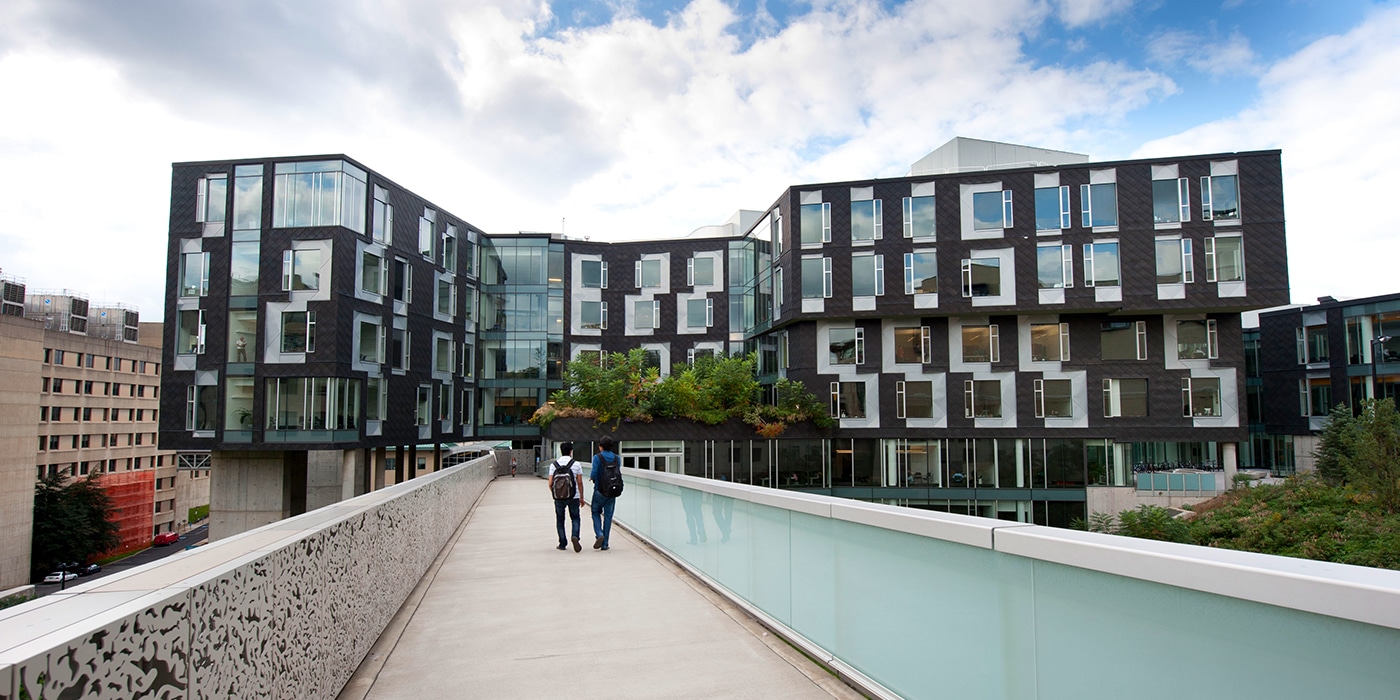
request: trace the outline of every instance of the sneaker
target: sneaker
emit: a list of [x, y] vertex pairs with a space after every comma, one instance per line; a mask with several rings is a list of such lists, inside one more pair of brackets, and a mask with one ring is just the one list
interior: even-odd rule
[[596, 537], [593, 546], [594, 549], [600, 549], [604, 548], [603, 541], [603, 537]]
[[604, 545], [599, 548], [603, 551], [608, 551], [610, 548], [608, 546]]
[[566, 545], [565, 544], [561, 544], [557, 546], [557, 550], [563, 551], [567, 549]]
[[572, 541], [573, 548], [576, 553], [581, 551], [581, 546], [579, 538], [575, 537]]

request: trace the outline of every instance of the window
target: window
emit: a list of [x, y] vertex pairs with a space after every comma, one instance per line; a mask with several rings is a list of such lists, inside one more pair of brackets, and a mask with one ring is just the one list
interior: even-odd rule
[[904, 253], [904, 277], [906, 294], [926, 293], [930, 294], [937, 293], [937, 258], [935, 250]]
[[432, 416], [432, 385], [420, 385], [417, 390], [417, 399], [415, 409], [415, 424], [421, 426], [425, 426], [429, 424]]
[[262, 188], [264, 167], [260, 164], [235, 166], [235, 173], [233, 203], [233, 222], [234, 240], [256, 240], [262, 224]]
[[782, 267], [775, 267], [773, 273], [773, 305], [775, 318], [780, 315], [780, 311], [784, 303], [784, 275]]
[[655, 329], [660, 327], [660, 300], [636, 300], [634, 304], [634, 327], [638, 329]]
[[435, 260], [435, 245], [436, 239], [435, 232], [436, 214], [435, 210], [425, 208], [424, 213], [419, 219], [418, 252], [425, 258], [429, 260]]
[[801, 204], [800, 209], [801, 242], [804, 246], [815, 245], [830, 242], [831, 238], [830, 230], [831, 224], [830, 203], [815, 203], [813, 204]]
[[360, 289], [367, 293], [375, 295], [383, 295], [387, 288], [387, 268], [382, 257], [366, 251], [361, 255], [360, 278]]
[[687, 327], [692, 328], [710, 328], [713, 324], [713, 300], [709, 298], [687, 300]]
[[896, 409], [898, 418], [933, 418], [933, 397], [932, 382], [926, 381], [897, 381], [896, 386]]
[[832, 274], [831, 257], [811, 257], [802, 259], [802, 298], [830, 298], [832, 294]]
[[581, 287], [586, 288], [594, 288], [607, 289], [608, 263], [600, 260], [582, 260], [581, 265]]
[[245, 363], [256, 357], [257, 311], [249, 308], [249, 310], [231, 310], [228, 314], [226, 358], [227, 362]]
[[225, 220], [227, 201], [227, 174], [212, 174], [200, 179], [198, 185], [196, 205], [196, 222], [219, 223]]
[[935, 196], [913, 196], [903, 198], [903, 238], [936, 238], [936, 221]]
[[[214, 428], [217, 386], [192, 385], [187, 387], [186, 414], [186, 431], [205, 430], [210, 430]], [[132, 444], [132, 438], [129, 434], [127, 444]]]
[[931, 340], [930, 327], [926, 326], [919, 327], [894, 328], [895, 354], [895, 364], [925, 364], [931, 362]]
[[988, 325], [962, 325], [961, 330], [962, 362], [967, 363], [994, 363], [999, 362], [999, 338], [998, 327], [995, 323]]
[[1116, 183], [1081, 184], [1081, 226], [1086, 227], [1114, 227], [1118, 225], [1118, 216], [1116, 196]]
[[1330, 358], [1327, 326], [1322, 325], [1318, 326], [1302, 327], [1296, 329], [1298, 364], [1323, 363], [1328, 362]]
[[470, 378], [474, 376], [474, 345], [463, 343], [461, 347], [460, 356], [460, 373], [463, 377]]
[[1084, 259], [1085, 287], [1106, 287], [1117, 286], [1121, 285], [1118, 245], [1118, 241], [1100, 241], [1084, 245]]
[[885, 290], [884, 277], [884, 255], [858, 254], [852, 256], [852, 296], [882, 296]]
[[1156, 267], [1158, 284], [1181, 284], [1194, 282], [1194, 276], [1191, 240], [1182, 238], [1158, 238], [1156, 242]]
[[181, 259], [180, 282], [180, 297], [202, 297], [208, 295], [209, 275], [209, 253], [205, 252], [183, 253]]
[[1106, 322], [1101, 325], [1101, 360], [1147, 360], [1146, 321], [1125, 322]]
[[687, 260], [687, 284], [691, 286], [712, 286], [714, 282], [714, 258], [707, 256], [703, 257], [693, 257]]
[[407, 261], [396, 258], [393, 262], [393, 300], [407, 303], [412, 303], [412, 267]]
[[1069, 186], [1058, 186], [1060, 187], [1036, 188], [1035, 195], [1036, 228], [1041, 231], [1062, 229], [1069, 228], [1071, 220]]
[[1072, 246], [1056, 244], [1037, 245], [1038, 285], [1040, 289], [1060, 289], [1073, 287]]
[[973, 230], [985, 230], [1009, 228], [1013, 222], [1012, 194], [1011, 190], [988, 192], [977, 192], [972, 194], [973, 204]]
[[1200, 359], [1215, 359], [1219, 357], [1217, 323], [1215, 319], [1205, 320], [1185, 320], [1177, 322], [1177, 348], [1178, 358], [1183, 360]]
[[1000, 296], [1001, 292], [1000, 263], [1000, 258], [992, 257], [990, 258], [974, 258], [962, 260], [962, 297], [972, 297]]
[[268, 378], [265, 384], [265, 414], [268, 418], [268, 428], [275, 430], [356, 430], [358, 426], [361, 380], [345, 378], [310, 377], [306, 378]]
[[390, 351], [393, 363], [392, 368], [398, 370], [409, 370], [411, 339], [411, 332], [400, 329], [394, 329], [391, 334], [391, 344]]
[[1231, 237], [1214, 237], [1204, 239], [1207, 282], [1244, 282], [1244, 270], [1242, 238], [1238, 236]]
[[383, 420], [387, 415], [387, 382], [379, 377], [367, 377], [366, 382], [366, 420]]
[[851, 241], [869, 241], [882, 239], [883, 223], [882, 200], [878, 199], [851, 201]]
[[302, 291], [319, 289], [319, 270], [322, 260], [321, 249], [300, 249], [283, 251], [282, 291]]
[[[177, 354], [200, 354], [204, 353], [206, 328], [203, 310], [180, 310], [178, 314], [178, 321], [176, 347]], [[57, 382], [55, 382], [55, 391], [58, 391]]]
[[1103, 409], [1104, 417], [1147, 417], [1147, 379], [1112, 379], [1104, 378], [1103, 383]]
[[1153, 190], [1154, 223], [1158, 224], [1186, 222], [1190, 220], [1189, 193], [1188, 178], [1177, 178], [1176, 179], [1154, 180], [1152, 184]]
[[1327, 377], [1305, 378], [1299, 381], [1300, 393], [1301, 415], [1307, 417], [1325, 417], [1329, 415], [1331, 408], [1331, 380]]
[[864, 382], [830, 382], [831, 394], [831, 416], [835, 418], [866, 418], [866, 388]]
[[[448, 223], [442, 238], [443, 266], [447, 271], [456, 273], [457, 265], [457, 242], [458, 238], [457, 229], [455, 225]], [[450, 396], [450, 392], [445, 392], [443, 396]]]
[[454, 367], [453, 344], [450, 338], [444, 337], [436, 337], [434, 344], [434, 371], [440, 373], [451, 373]]
[[864, 364], [864, 328], [854, 327], [856, 328], [830, 328], [829, 333], [829, 363], [833, 365], [859, 365]]
[[379, 243], [388, 243], [392, 241], [393, 218], [393, 208], [389, 201], [389, 194], [387, 190], [379, 186], [375, 186], [372, 214], [372, 239]]
[[319, 161], [315, 162], [279, 163], [275, 166], [273, 221], [274, 228], [341, 225], [358, 233], [364, 233], [364, 202], [366, 198], [366, 175], [364, 171], [344, 161]]
[[[60, 378], [56, 378], [52, 380], [52, 393], [62, 393], [62, 388], [63, 380]], [[47, 378], [44, 380], [46, 384], [49, 380]]]
[[1072, 417], [1073, 396], [1072, 381], [1067, 379], [1036, 379], [1033, 383], [1033, 390], [1035, 409], [1035, 418], [1065, 418]]
[[229, 292], [230, 296], [253, 296], [258, 294], [259, 264], [259, 252], [260, 244], [256, 242], [235, 242], [230, 245], [230, 265]]
[[593, 301], [581, 301], [580, 305], [581, 315], [580, 324], [582, 329], [598, 329], [602, 330], [607, 328], [607, 302]]
[[1057, 361], [1066, 362], [1070, 360], [1069, 329], [1069, 323], [1031, 324], [1031, 360], [1040, 362], [1051, 361]]
[[1215, 377], [1184, 377], [1182, 383], [1183, 417], [1213, 417], [1221, 415], [1220, 379]]
[[307, 311], [303, 312], [282, 312], [281, 317], [282, 339], [280, 351], [284, 353], [293, 353], [312, 352], [315, 348], [315, 312]]
[[437, 314], [450, 317], [453, 315], [456, 304], [455, 286], [446, 278], [439, 278], [437, 282], [436, 309]]
[[1000, 418], [1002, 414], [1002, 402], [1000, 380], [964, 380], [965, 418]]
[[1239, 209], [1238, 179], [1236, 175], [1223, 175], [1201, 177], [1202, 211], [1204, 221], [1236, 220], [1240, 218]]
[[638, 288], [653, 288], [661, 286], [661, 261], [658, 259], [644, 259], [636, 262], [634, 271], [636, 278]]
[[380, 364], [384, 363], [385, 341], [386, 341], [384, 328], [381, 324], [362, 320], [359, 324], [359, 340], [358, 355], [361, 362]]

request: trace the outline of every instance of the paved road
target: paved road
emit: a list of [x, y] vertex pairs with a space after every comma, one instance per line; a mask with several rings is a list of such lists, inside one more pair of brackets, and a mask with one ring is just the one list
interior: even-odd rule
[[185, 533], [179, 542], [172, 545], [157, 547], [151, 547], [138, 553], [103, 567], [103, 571], [88, 577], [83, 577], [60, 584], [48, 584], [40, 583], [35, 585], [35, 596], [43, 596], [61, 590], [66, 586], [76, 585], [165, 558], [183, 550], [191, 545], [203, 542], [207, 539], [207, 524], [192, 529]]

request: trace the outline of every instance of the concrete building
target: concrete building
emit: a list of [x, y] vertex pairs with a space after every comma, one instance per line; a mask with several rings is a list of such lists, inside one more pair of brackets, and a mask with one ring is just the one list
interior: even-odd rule
[[[1278, 150], [1093, 163], [1084, 155], [957, 138], [915, 164], [907, 177], [794, 185], [769, 206], [684, 237], [602, 244], [545, 234], [487, 235], [342, 155], [174, 165], [165, 362], [161, 446], [213, 454], [215, 525], [228, 508], [227, 533], [301, 511], [314, 497], [356, 493], [377, 485], [387, 447], [396, 453], [480, 436], [552, 452], [552, 440], [596, 438], [591, 428], [552, 427], [548, 439], [526, 421], [559, 385], [561, 362], [584, 355], [641, 348], [661, 371], [709, 352], [755, 352], [765, 385], [787, 376], [829, 400], [838, 428], [818, 434], [758, 440], [751, 432], [650, 434], [644, 425], [618, 433], [629, 465], [1029, 522], [1061, 524], [1085, 513], [1087, 488], [1129, 485], [1134, 466], [1167, 464], [1233, 469], [1248, 432], [1239, 408], [1246, 384], [1239, 312], [1288, 302], [1280, 159]], [[225, 473], [234, 499], [220, 501]]]

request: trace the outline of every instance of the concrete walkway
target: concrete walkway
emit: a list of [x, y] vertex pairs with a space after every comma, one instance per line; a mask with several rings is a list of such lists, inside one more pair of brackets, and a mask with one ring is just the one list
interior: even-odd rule
[[545, 480], [526, 476], [497, 478], [343, 691], [340, 700], [482, 698], [859, 698], [858, 694], [766, 630], [669, 561], [615, 525], [608, 552], [592, 550], [593, 536], [588, 514], [584, 510], [580, 553], [558, 551], [551, 503]]

